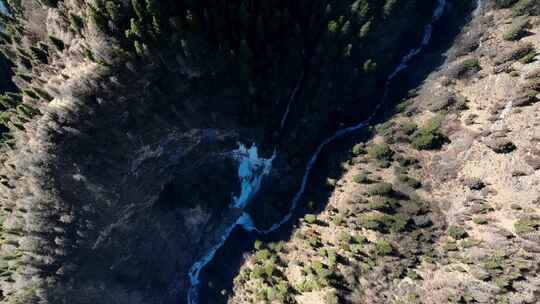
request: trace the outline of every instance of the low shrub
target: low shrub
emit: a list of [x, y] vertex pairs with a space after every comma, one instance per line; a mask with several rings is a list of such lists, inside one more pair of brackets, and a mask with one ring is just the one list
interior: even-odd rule
[[414, 103], [414, 101], [413, 99], [409, 99], [400, 103], [395, 106], [395, 112], [397, 113], [406, 112], [410, 112], [411, 108], [411, 107]]
[[335, 215], [332, 219], [332, 223], [337, 226], [338, 226], [342, 225], [345, 221], [344, 217], [343, 216], [338, 214], [339, 215]]
[[384, 123], [380, 124], [376, 126], [376, 132], [381, 135], [385, 135], [386, 134], [395, 126], [395, 122], [391, 120]]
[[383, 233], [392, 232], [398, 232], [403, 231], [406, 229], [409, 222], [409, 218], [402, 214], [391, 215], [387, 214], [379, 213], [370, 213], [361, 216], [359, 220], [361, 226], [367, 229], [378, 231]]
[[524, 64], [528, 64], [534, 61], [538, 53], [536, 50], [531, 50], [530, 52], [521, 58], [519, 60], [520, 63]]
[[280, 241], [276, 243], [272, 243], [268, 244], [268, 247], [275, 252], [278, 253], [283, 251], [285, 247], [285, 243], [284, 241]]
[[530, 218], [526, 218], [520, 219], [514, 223], [514, 229], [517, 234], [522, 234], [534, 232], [538, 230], [540, 230], [540, 218], [528, 217]]
[[472, 214], [486, 214], [495, 210], [490, 204], [485, 203], [481, 202], [482, 203], [477, 203], [470, 207], [470, 209], [469, 209]]
[[336, 290], [331, 290], [324, 295], [324, 303], [327, 304], [336, 304], [340, 303], [339, 300]]
[[519, 43], [518, 45], [509, 50], [505, 52], [504, 52], [496, 57], [495, 62], [498, 65], [503, 65], [506, 63], [513, 61], [518, 60], [522, 58], [534, 50], [534, 45], [531, 43]]
[[253, 279], [262, 279], [264, 276], [264, 268], [260, 266], [254, 266], [250, 273], [250, 278]]
[[448, 70], [447, 76], [452, 79], [458, 79], [467, 77], [471, 76], [477, 72], [481, 70], [481, 68], [479, 60], [475, 58], [469, 58], [455, 64]]
[[410, 135], [414, 133], [418, 128], [417, 124], [413, 122], [408, 122], [401, 124], [400, 127], [403, 131], [405, 134]]
[[481, 244], [482, 242], [483, 241], [472, 239], [465, 239], [460, 242], [461, 247], [465, 248], [469, 248], [477, 246]]
[[539, 78], [533, 79], [528, 82], [523, 88], [522, 90], [526, 92], [522, 92], [525, 94], [530, 98], [534, 97], [540, 93], [540, 76]]
[[257, 260], [261, 262], [267, 261], [271, 256], [272, 255], [270, 251], [267, 249], [261, 249], [263, 250], [258, 250], [255, 255]]
[[369, 188], [368, 193], [371, 196], [379, 195], [382, 196], [388, 196], [392, 194], [393, 192], [393, 185], [389, 183], [377, 183]]
[[480, 63], [478, 59], [476, 58], [470, 58], [465, 60], [461, 63], [464, 68], [468, 70], [476, 69], [480, 69]]
[[315, 249], [320, 248], [322, 245], [320, 238], [316, 235], [309, 235], [308, 237], [307, 235], [306, 241], [308, 246]]
[[413, 280], [418, 280], [422, 278], [417, 272], [411, 269], [410, 268], [407, 272], [407, 277], [408, 277]]
[[476, 217], [474, 217], [472, 221], [476, 224], [479, 225], [484, 225], [488, 223], [488, 219], [484, 217], [480, 216]]
[[455, 104], [456, 100], [452, 94], [448, 93], [447, 93], [440, 96], [434, 96], [432, 101], [430, 103], [429, 110], [433, 112], [437, 112], [445, 110], [447, 110], [453, 106]]
[[516, 3], [519, 0], [495, 0], [495, 6], [498, 8], [508, 8]]
[[375, 244], [375, 249], [377, 254], [381, 256], [386, 256], [392, 254], [393, 250], [394, 250], [392, 244], [385, 240], [378, 240]]
[[396, 214], [391, 217], [392, 221], [388, 229], [392, 232], [398, 232], [405, 231], [409, 223], [409, 217], [403, 214]]
[[465, 238], [467, 236], [467, 232], [461, 227], [452, 225], [448, 229], [448, 235], [457, 240]]
[[376, 213], [378, 214], [366, 214], [361, 216], [359, 220], [360, 223], [364, 228], [377, 231], [383, 232], [387, 230], [387, 228], [384, 222], [385, 222], [385, 218], [383, 218], [387, 215], [380, 214]]
[[515, 41], [520, 39], [525, 36], [530, 25], [529, 21], [527, 19], [521, 18], [520, 19], [514, 22], [510, 27], [503, 35], [503, 39], [509, 41]]
[[373, 200], [368, 204], [368, 208], [372, 210], [382, 211], [387, 212], [393, 212], [399, 205], [397, 200], [392, 198], [379, 196], [377, 196], [373, 198]]
[[306, 222], [311, 224], [316, 222], [317, 221], [317, 217], [315, 215], [311, 214], [308, 214], [304, 216], [304, 219]]
[[294, 288], [300, 292], [310, 292], [315, 290], [319, 290], [324, 286], [322, 286], [317, 282], [313, 276], [310, 276], [298, 284], [298, 285]]
[[412, 293], [407, 294], [407, 300], [410, 302], [414, 303], [419, 301], [420, 300], [420, 296], [419, 294], [415, 292], [410, 292]]
[[418, 160], [416, 158], [410, 157], [403, 157], [398, 160], [399, 165], [403, 167], [408, 167], [413, 165], [418, 164]]
[[352, 153], [356, 156], [364, 154], [366, 154], [365, 145], [366, 144], [361, 143], [360, 144], [356, 144], [352, 149]]
[[391, 144], [396, 143], [404, 143], [409, 141], [409, 136], [416, 131], [416, 125], [412, 123], [407, 124], [394, 126], [390, 128], [383, 133], [380, 134], [386, 142]]
[[459, 249], [456, 243], [448, 241], [449, 242], [445, 242], [442, 247], [443, 251], [447, 252], [452, 251], [457, 251]]
[[540, 15], [540, 2], [537, 0], [521, 0], [514, 4], [514, 5], [512, 9], [514, 14], [517, 15], [521, 15], [536, 16]]
[[351, 244], [349, 247], [350, 252], [352, 252], [354, 254], [359, 254], [361, 253], [363, 248], [364, 248], [363, 245], [359, 244], [354, 243], [356, 244]]
[[358, 174], [353, 177], [353, 181], [356, 183], [365, 184], [370, 182], [369, 175], [367, 172], [363, 172]]
[[370, 146], [367, 151], [369, 157], [375, 159], [380, 160], [384, 160], [388, 161], [392, 160], [393, 154], [394, 156], [394, 151], [392, 150], [388, 144], [375, 144], [371, 146]]
[[352, 241], [357, 244], [363, 244], [367, 242], [368, 241], [366, 237], [363, 235], [362, 235], [358, 234], [360, 235], [354, 235], [356, 236], [352, 237]]
[[264, 266], [264, 272], [267, 278], [272, 278], [276, 270], [275, 264], [271, 262], [266, 262]]
[[421, 215], [425, 214], [429, 212], [429, 208], [427, 204], [421, 201], [413, 200], [410, 200], [406, 201], [402, 201], [401, 203], [400, 212], [406, 214], [413, 216], [416, 215]]
[[325, 281], [327, 282], [332, 273], [331, 272], [324, 264], [318, 261], [313, 261], [311, 267], [311, 273], [316, 274], [321, 281]]
[[430, 119], [426, 125], [413, 134], [412, 139], [412, 143], [413, 147], [419, 150], [426, 150], [437, 149], [441, 148], [447, 138], [445, 137], [440, 130], [442, 122], [442, 116], [437, 116], [437, 117]]
[[398, 181], [414, 189], [417, 189], [421, 187], [422, 185], [422, 183], [416, 179], [409, 176], [405, 174], [400, 174], [398, 177]]

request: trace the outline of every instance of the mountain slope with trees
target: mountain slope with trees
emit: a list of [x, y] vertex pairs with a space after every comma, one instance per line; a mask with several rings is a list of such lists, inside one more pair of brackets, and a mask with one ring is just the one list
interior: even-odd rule
[[[0, 158], [0, 196], [2, 227], [0, 300], [5, 303], [175, 303], [186, 296], [188, 268], [222, 232], [230, 218], [227, 207], [231, 192], [237, 192], [234, 160], [226, 155], [239, 143], [257, 143], [267, 156], [278, 146], [280, 151], [266, 185], [276, 190], [260, 200], [289, 195], [298, 187], [304, 165], [319, 141], [342, 125], [369, 116], [389, 73], [405, 53], [421, 39], [423, 27], [429, 23], [436, 1], [400, 0], [259, 1], [187, 0], [115, 0], [6, 0], [9, 14], [2, 14], [1, 50], [13, 65], [13, 80], [19, 90], [0, 96], [1, 147]], [[279, 128], [290, 104], [290, 114]], [[283, 205], [272, 212], [283, 213]]]
[[[386, 120], [364, 134], [364, 140], [349, 146], [348, 152], [331, 154], [327, 162], [341, 169], [326, 178], [320, 178], [308, 188], [299, 213], [303, 215], [296, 223], [291, 236], [255, 242], [235, 278], [226, 303], [434, 303], [538, 303], [540, 299], [539, 269], [540, 261], [540, 154], [537, 147], [540, 139], [539, 109], [540, 105], [540, 63], [538, 53], [540, 46], [539, 1], [494, 1], [483, 4], [447, 52], [440, 68], [422, 79], [421, 85], [413, 85], [409, 95], [387, 111]], [[427, 65], [432, 54], [428, 53], [416, 65]], [[322, 188], [329, 188], [329, 197], [316, 195]], [[408, 78], [414, 78], [417, 71], [412, 67]], [[209, 292], [222, 286], [207, 286]]]

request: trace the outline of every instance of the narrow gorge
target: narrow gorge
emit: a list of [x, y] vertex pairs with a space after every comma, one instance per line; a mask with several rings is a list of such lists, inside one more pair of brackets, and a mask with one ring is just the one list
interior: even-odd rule
[[[493, 266], [474, 293], [448, 278], [438, 285], [426, 273], [475, 259], [439, 253], [474, 236], [482, 240], [467, 247], [505, 261], [523, 251], [516, 260], [538, 261], [534, 245], [539, 227], [535, 204], [538, 176], [522, 165], [535, 167], [536, 105], [538, 91], [536, 70], [540, 3], [536, 0], [384, 0], [196, 0], [5, 0], [1, 20], [0, 49], [7, 62], [0, 61], [0, 124], [0, 222], [0, 303], [204, 304], [233, 303], [535, 303], [538, 297], [536, 266]], [[485, 229], [511, 225], [509, 219], [517, 221], [512, 244], [498, 244], [506, 253], [493, 254], [483, 246], [492, 243], [466, 221], [472, 221]], [[498, 167], [508, 160], [489, 155], [491, 150], [508, 157], [523, 173], [520, 187]], [[472, 201], [498, 207], [470, 219], [462, 212]], [[500, 198], [511, 192], [525, 204], [509, 213]], [[452, 198], [444, 190], [463, 184], [478, 192]], [[529, 126], [513, 125], [517, 103], [525, 106], [520, 112]], [[494, 174], [486, 174], [474, 165], [489, 160]], [[491, 283], [496, 274], [508, 284]], [[475, 152], [477, 141], [489, 149]], [[464, 271], [457, 282], [470, 282]], [[481, 112], [491, 107], [492, 119]]]

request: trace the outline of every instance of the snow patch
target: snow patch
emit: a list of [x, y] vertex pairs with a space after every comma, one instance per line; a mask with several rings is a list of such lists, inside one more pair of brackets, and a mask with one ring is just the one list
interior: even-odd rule
[[[231, 208], [243, 209], [254, 195], [260, 188], [263, 178], [270, 173], [276, 153], [274, 152], [272, 156], [266, 159], [259, 156], [257, 147], [254, 143], [249, 149], [244, 145], [240, 143], [238, 149], [234, 150], [231, 154], [238, 162], [238, 176], [241, 188], [238, 196], [233, 197]], [[193, 264], [188, 274], [191, 286], [188, 291], [188, 304], [198, 304], [198, 286], [200, 283], [199, 277], [201, 272], [214, 257], [216, 253], [225, 243], [234, 229], [239, 225], [248, 231], [253, 231], [255, 227], [251, 218], [247, 213], [243, 213], [238, 219], [225, 230], [216, 244], [208, 251], [206, 255]]]
[[239, 160], [238, 175], [241, 187], [240, 195], [233, 198], [234, 202], [232, 207], [243, 209], [254, 194], [260, 189], [261, 183], [264, 177], [269, 174], [272, 167], [272, 163], [275, 157], [275, 153], [269, 159], [260, 158], [258, 154], [258, 149], [254, 143], [248, 150], [243, 144], [239, 144], [239, 148], [235, 151], [234, 156]]

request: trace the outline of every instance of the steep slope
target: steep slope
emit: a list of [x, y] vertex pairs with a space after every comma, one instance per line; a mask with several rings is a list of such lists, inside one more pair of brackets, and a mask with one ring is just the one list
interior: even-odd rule
[[[304, 216], [298, 223], [291, 238], [269, 243], [256, 242], [252, 253], [248, 255], [235, 280], [233, 294], [228, 298], [229, 303], [465, 303], [538, 303], [540, 299], [540, 190], [539, 118], [540, 68], [537, 51], [540, 47], [540, 20], [537, 16], [538, 1], [520, 1], [509, 9], [515, 2], [485, 2], [448, 52], [445, 64], [409, 93], [410, 97], [398, 105], [388, 121], [373, 129], [367, 140], [351, 147], [349, 159], [342, 163], [344, 173], [336, 179], [329, 178], [326, 186], [334, 188], [328, 201], [319, 206], [317, 197], [308, 195], [324, 185], [312, 185], [301, 205]], [[429, 55], [415, 65], [429, 64]]]
[[[429, 22], [437, 1], [394, 0], [266, 1], [151, 1], [7, 0], [10, 15], [3, 15], [2, 52], [15, 64], [15, 82], [21, 92], [1, 96], [0, 120], [11, 132], [3, 134], [0, 158], [0, 193], [2, 228], [0, 300], [6, 303], [172, 303], [185, 300], [189, 268], [214, 245], [244, 208], [228, 208], [232, 193], [237, 193], [238, 144], [258, 143], [262, 157], [269, 159], [275, 149], [278, 153], [264, 186], [273, 189], [255, 198], [261, 203], [292, 194], [299, 184], [307, 159], [320, 140], [345, 123], [369, 116], [388, 74], [408, 49], [420, 41], [423, 27]], [[278, 204], [271, 212], [277, 218], [288, 206]]]

